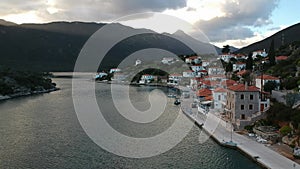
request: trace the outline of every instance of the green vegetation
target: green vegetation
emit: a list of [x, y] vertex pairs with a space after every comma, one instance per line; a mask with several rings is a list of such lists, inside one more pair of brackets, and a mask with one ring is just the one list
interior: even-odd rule
[[265, 83], [263, 87], [264, 87], [264, 91], [269, 92], [270, 92], [275, 89], [279, 86], [275, 81], [269, 81]]
[[50, 74], [40, 73], [27, 72], [17, 71], [13, 71], [9, 69], [2, 69], [4, 68], [0, 69], [0, 95], [9, 95], [17, 93], [25, 92], [28, 93], [38, 91], [42, 91], [52, 89], [56, 88], [55, 87], [55, 85], [50, 78], [46, 77]]
[[272, 66], [276, 64], [275, 56], [275, 52], [274, 39], [272, 39], [268, 54], [270, 65]]
[[282, 135], [284, 136], [290, 133], [291, 133], [292, 129], [291, 127], [287, 126], [282, 126], [284, 127], [280, 128], [280, 130], [279, 130]]

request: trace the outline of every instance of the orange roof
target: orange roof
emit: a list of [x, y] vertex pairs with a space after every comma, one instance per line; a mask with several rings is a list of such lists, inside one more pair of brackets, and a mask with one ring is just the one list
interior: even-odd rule
[[205, 89], [201, 89], [197, 91], [196, 95], [199, 97], [206, 97], [212, 95], [212, 91], [206, 88]]
[[[273, 76], [267, 75], [263, 75], [263, 80], [279, 80], [279, 78]], [[259, 76], [255, 79], [261, 79], [261, 76]]]
[[288, 56], [278, 56], [277, 55], [276, 60], [280, 61], [289, 59], [288, 58]]
[[218, 81], [204, 80], [203, 79], [202, 84], [203, 84], [207, 86], [215, 86], [219, 84], [219, 82]]
[[210, 96], [206, 96], [205, 99], [205, 101], [209, 101], [213, 100], [213, 96], [211, 94]]
[[191, 56], [189, 57], [188, 58], [188, 59], [192, 59], [192, 60], [200, 58], [200, 56]]
[[233, 80], [229, 79], [224, 81], [221, 83], [221, 85], [226, 86], [228, 87], [233, 85], [236, 84], [237, 84], [237, 82]]
[[217, 88], [213, 91], [216, 93], [222, 93], [227, 92], [227, 90], [223, 88]]
[[249, 72], [246, 70], [241, 70], [243, 71], [240, 71], [236, 74], [238, 75], [242, 75], [240, 76], [247, 74]]
[[242, 65], [247, 64], [242, 62], [237, 62], [236, 65]]
[[248, 92], [246, 91], [252, 92], [256, 91], [259, 92], [259, 88], [258, 88], [254, 86], [250, 86], [246, 87], [246, 85], [242, 84], [237, 84], [239, 85], [235, 85], [228, 87], [229, 90], [234, 91], [241, 92], [243, 91]]

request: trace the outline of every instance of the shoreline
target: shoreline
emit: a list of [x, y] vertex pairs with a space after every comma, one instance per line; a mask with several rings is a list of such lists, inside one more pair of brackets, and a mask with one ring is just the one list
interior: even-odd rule
[[60, 90], [61, 89], [56, 87], [54, 88], [53, 88], [45, 90], [39, 91], [23, 92], [16, 93], [8, 95], [3, 95], [5, 96], [0, 95], [0, 103], [1, 101], [10, 100], [16, 98], [30, 96], [42, 94], [48, 93]]
[[[294, 168], [300, 168], [300, 165], [266, 146], [250, 139], [242, 135], [236, 134], [238, 133], [233, 132], [233, 141], [238, 145], [235, 147], [230, 147], [238, 151], [250, 159], [261, 167], [265, 169], [273, 169]], [[190, 106], [192, 99], [192, 95], [189, 99], [180, 98], [185, 101], [181, 107], [182, 112], [191, 120], [199, 126], [202, 126], [203, 131], [209, 135], [209, 137], [213, 139], [219, 145], [224, 147], [228, 147], [228, 146], [224, 144], [224, 140], [230, 140], [230, 131], [227, 126], [226, 122], [221, 119], [212, 113], [210, 113], [205, 117], [210, 119], [208, 123], [208, 121], [198, 117], [197, 115]], [[200, 114], [204, 117], [205, 115]], [[295, 167], [292, 166], [295, 165]]]

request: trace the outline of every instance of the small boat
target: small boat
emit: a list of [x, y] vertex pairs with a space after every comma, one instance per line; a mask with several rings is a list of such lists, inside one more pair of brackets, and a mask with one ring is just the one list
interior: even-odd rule
[[196, 123], [194, 124], [200, 128], [202, 128], [204, 124], [202, 123], [203, 124], [199, 124], [199, 123], [195, 121], [194, 123]]
[[179, 99], [178, 99], [176, 99], [174, 103], [176, 105], [182, 104], [181, 103]]
[[168, 94], [168, 97], [171, 98], [176, 98], [176, 95], [174, 94]]
[[230, 148], [236, 148], [237, 147], [237, 143], [236, 143], [232, 141], [225, 141], [227, 142], [223, 141], [222, 145], [223, 143], [223, 146]]

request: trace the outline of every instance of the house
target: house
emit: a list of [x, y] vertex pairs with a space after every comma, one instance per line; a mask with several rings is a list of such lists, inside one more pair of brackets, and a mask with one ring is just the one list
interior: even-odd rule
[[153, 81], [157, 80], [157, 76], [146, 74], [142, 75], [142, 76], [139, 82], [140, 84], [144, 84], [151, 83]]
[[264, 114], [265, 111], [269, 109], [270, 103], [269, 99], [260, 98], [260, 89], [254, 86], [250, 86], [243, 84], [237, 84], [239, 85], [234, 85], [227, 88], [227, 99], [225, 108], [225, 112], [226, 116], [232, 123], [237, 129], [244, 129], [245, 126], [251, 124], [257, 120], [263, 118]]
[[170, 65], [174, 63], [175, 61], [176, 63], [176, 59], [171, 57], [167, 57], [163, 58], [161, 62], [163, 63], [161, 64], [165, 64]]
[[203, 88], [213, 89], [217, 87], [218, 86], [220, 86], [220, 81], [212, 80], [204, 80], [200, 82], [200, 87]]
[[205, 88], [205, 89], [198, 90], [196, 93], [196, 95], [199, 101], [200, 101], [198, 105], [198, 112], [202, 113], [203, 114], [207, 114], [209, 111], [212, 103], [211, 99], [212, 101], [212, 91], [208, 89]]
[[283, 61], [288, 59], [288, 56], [277, 56], [276, 58], [276, 62], [278, 62]]
[[268, 75], [264, 75], [262, 76], [258, 76], [256, 79], [256, 87], [260, 89], [261, 89], [261, 82], [264, 86], [267, 82], [271, 81], [276, 83], [277, 84], [277, 88], [276, 86], [275, 90], [279, 90], [280, 88], [280, 79], [276, 77]]
[[194, 64], [196, 65], [192, 65], [191, 68], [194, 72], [199, 72], [203, 70], [205, 70], [205, 68], [201, 65], [203, 64]]
[[194, 71], [190, 70], [185, 71], [183, 73], [183, 77], [195, 77], [195, 75], [196, 75]]
[[141, 65], [142, 61], [138, 59], [137, 59], [135, 63], [135, 66]]
[[114, 68], [110, 69], [109, 73], [111, 74], [117, 72], [121, 72], [121, 69], [117, 68]]
[[233, 65], [233, 71], [240, 71], [246, 68], [246, 63], [238, 62], [234, 64]]
[[228, 63], [230, 60], [230, 59], [234, 57], [234, 55], [229, 53], [227, 53], [219, 55], [219, 58]]
[[178, 85], [181, 80], [183, 76], [180, 74], [170, 74], [168, 78], [168, 83], [166, 84], [171, 85]]
[[225, 79], [227, 80], [223, 80], [221, 83], [221, 87], [226, 89], [226, 88], [234, 85], [238, 83], [237, 82], [233, 80], [229, 79]]
[[212, 66], [214, 67], [209, 67], [208, 70], [208, 74], [211, 75], [216, 75], [225, 74], [225, 71], [223, 67], [222, 67]]
[[202, 60], [202, 66], [204, 67], [208, 67], [210, 65], [210, 61], [204, 60]]
[[101, 73], [98, 73], [94, 75], [94, 79], [100, 79], [104, 77], [108, 76], [108, 74], [104, 72], [99, 72]]
[[186, 58], [185, 57], [185, 62], [189, 64], [201, 64], [202, 61], [200, 56], [191, 56]]
[[227, 90], [223, 88], [215, 88], [217, 89], [213, 90], [213, 97], [214, 109], [220, 109], [220, 110], [225, 108], [226, 102]]
[[252, 57], [253, 59], [257, 58], [258, 55], [263, 57], [267, 57], [268, 55], [265, 50], [264, 48], [263, 50], [259, 50], [255, 51], [252, 52]]

